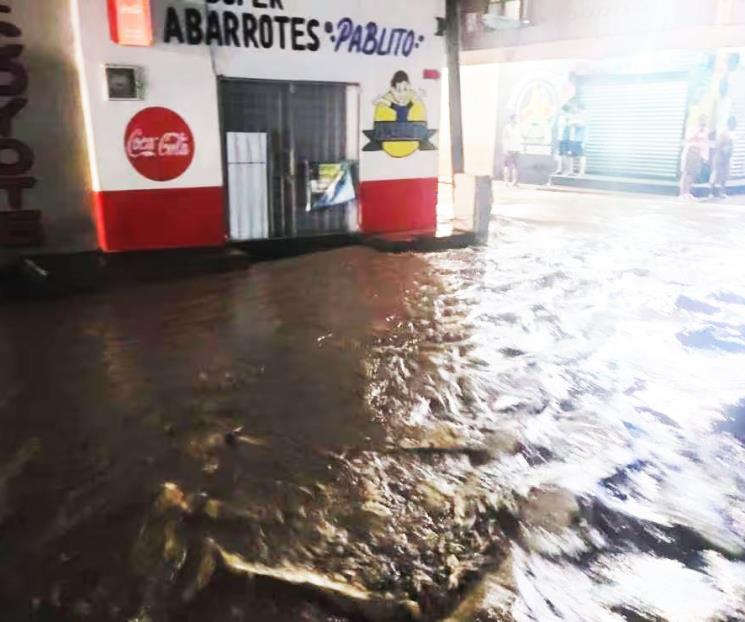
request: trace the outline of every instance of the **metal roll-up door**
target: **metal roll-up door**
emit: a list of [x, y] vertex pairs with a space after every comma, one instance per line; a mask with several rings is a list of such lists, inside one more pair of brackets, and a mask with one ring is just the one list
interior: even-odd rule
[[686, 113], [689, 83], [686, 74], [677, 74], [673, 77], [656, 78], [633, 76], [615, 76], [611, 78], [589, 78], [581, 83], [580, 97], [587, 110], [588, 134], [586, 146], [587, 172], [591, 174], [635, 178], [678, 179]]
[[[732, 79], [730, 87], [730, 91], [732, 95], [732, 107], [730, 112], [736, 119], [738, 124], [735, 136], [735, 141], [731, 164], [730, 175], [731, 179], [741, 179], [745, 178], [745, 72], [740, 69]], [[722, 125], [725, 121], [726, 120], [722, 120]]]
[[310, 210], [311, 194], [309, 189], [312, 168], [322, 164], [347, 163], [356, 176], [357, 143], [349, 137], [357, 138], [359, 116], [357, 86], [335, 83], [277, 82], [222, 78], [220, 84], [231, 237], [237, 240], [263, 239], [269, 237], [289, 237], [344, 233], [355, 230], [357, 225], [357, 199]]

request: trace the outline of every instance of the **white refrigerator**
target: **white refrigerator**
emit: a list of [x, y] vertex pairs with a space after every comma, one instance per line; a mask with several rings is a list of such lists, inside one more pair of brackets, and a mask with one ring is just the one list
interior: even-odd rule
[[230, 239], [238, 241], [265, 239], [269, 237], [269, 211], [267, 133], [227, 132], [227, 159], [230, 227]]

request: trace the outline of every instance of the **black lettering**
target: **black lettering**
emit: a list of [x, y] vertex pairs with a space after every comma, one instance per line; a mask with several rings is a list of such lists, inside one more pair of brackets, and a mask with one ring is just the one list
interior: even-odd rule
[[273, 47], [274, 40], [273, 21], [271, 17], [267, 15], [263, 15], [259, 20], [259, 32], [261, 44], [265, 49]]
[[18, 58], [24, 50], [24, 46], [19, 44], [12, 44], [10, 45], [0, 46], [0, 57], [10, 59]]
[[0, 109], [0, 135], [7, 137], [12, 134], [12, 120], [27, 104], [27, 98], [14, 98], [6, 102]]
[[167, 44], [171, 39], [175, 39], [180, 43], [184, 43], [184, 37], [178, 13], [174, 7], [168, 7], [166, 18], [166, 23], [165, 27], [164, 40]]
[[292, 49], [298, 51], [303, 51], [306, 49], [304, 44], [299, 41], [305, 36], [305, 30], [303, 27], [305, 23], [305, 18], [293, 17], [292, 20]]
[[225, 45], [232, 45], [236, 47], [240, 47], [239, 37], [238, 39], [239, 21], [238, 16], [234, 13], [227, 11], [223, 13], [223, 27], [224, 41]]
[[18, 246], [41, 245], [44, 239], [41, 219], [42, 215], [40, 210], [19, 210], [15, 211], [6, 211], [0, 212], [0, 245], [5, 246]]
[[36, 179], [32, 177], [0, 177], [0, 189], [5, 190], [7, 194], [8, 204], [11, 209], [21, 210], [23, 206], [23, 191], [35, 187]]
[[279, 25], [280, 47], [283, 51], [286, 47], [286, 25], [290, 22], [290, 18], [286, 16], [275, 16], [275, 22]]
[[270, 7], [266, 4], [266, 0], [253, 0], [252, 5], [256, 8], [266, 9]]
[[0, 35], [2, 36], [14, 38], [21, 36], [22, 32], [18, 27], [13, 24], [6, 22], [0, 22]]
[[320, 27], [320, 23], [317, 19], [312, 19], [308, 21], [307, 28], [308, 35], [311, 41], [307, 46], [307, 49], [314, 52], [320, 50], [321, 44], [319, 37], [315, 31]]
[[224, 0], [224, 3], [227, 5], [232, 5], [236, 4], [236, 0]]
[[205, 42], [208, 46], [215, 42], [216, 42], [218, 46], [222, 46], [223, 42], [220, 24], [219, 13], [215, 11], [208, 11], [207, 26]]
[[207, 3], [210, 4], [216, 4], [222, 0], [207, 0]]
[[271, 0], [271, 8], [274, 9], [284, 10], [284, 7], [282, 3], [282, 0]]
[[20, 44], [0, 47], [0, 74], [9, 74], [11, 79], [7, 82], [0, 85], [0, 96], [5, 96], [12, 97], [20, 95], [26, 91], [28, 84], [28, 75], [25, 68], [18, 63], [12, 60], [20, 54], [23, 48]]
[[[25, 174], [32, 168], [34, 161], [34, 155], [31, 149], [24, 143], [16, 139], [10, 138], [2, 138], [0, 141], [0, 176], [12, 176]], [[15, 162], [7, 162], [2, 159], [3, 152], [11, 152], [15, 153]]]
[[244, 46], [248, 48], [252, 45], [255, 47], [259, 47], [256, 37], [256, 33], [258, 26], [257, 19], [253, 14], [242, 14], [243, 38]]
[[203, 20], [201, 10], [191, 7], [184, 10], [186, 30], [186, 37], [188, 45], [197, 45], [202, 43], [204, 39], [204, 35], [202, 29], [202, 22]]

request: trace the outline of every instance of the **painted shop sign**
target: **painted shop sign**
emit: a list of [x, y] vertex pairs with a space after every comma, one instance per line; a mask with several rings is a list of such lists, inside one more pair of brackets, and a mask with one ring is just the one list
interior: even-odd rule
[[0, 4], [0, 34], [4, 39], [0, 49], [0, 129], [0, 190], [4, 191], [5, 197], [4, 205], [0, 202], [0, 246], [20, 246], [41, 244], [43, 237], [41, 222], [41, 213], [37, 210], [23, 210], [24, 192], [36, 185], [36, 179], [30, 173], [35, 161], [34, 153], [30, 146], [14, 136], [14, 119], [27, 105], [28, 72], [19, 59], [24, 49], [20, 42], [22, 31], [1, 14], [10, 14], [11, 10], [7, 5]]
[[154, 181], [169, 181], [180, 177], [190, 166], [194, 158], [195, 150], [193, 135], [189, 126], [180, 115], [169, 109], [161, 107], [151, 107], [140, 111], [131, 119], [125, 131], [124, 145], [126, 154], [133, 167], [143, 176]]
[[370, 140], [363, 148], [364, 152], [383, 151], [393, 158], [405, 158], [419, 151], [433, 151], [438, 149], [431, 141], [437, 130], [428, 129], [427, 114], [424, 98], [425, 93], [414, 89], [406, 72], [399, 70], [392, 77], [389, 90], [374, 102], [375, 107], [373, 129], [362, 132]]
[[163, 38], [165, 42], [192, 45], [211, 45], [260, 49], [277, 49], [301, 52], [315, 52], [327, 45], [338, 53], [401, 57], [409, 57], [425, 40], [425, 36], [411, 29], [380, 25], [375, 22], [359, 23], [349, 17], [344, 17], [336, 22], [319, 20], [311, 17], [286, 15], [283, 0], [207, 0], [207, 11], [194, 7], [177, 8], [171, 5], [167, 9]]

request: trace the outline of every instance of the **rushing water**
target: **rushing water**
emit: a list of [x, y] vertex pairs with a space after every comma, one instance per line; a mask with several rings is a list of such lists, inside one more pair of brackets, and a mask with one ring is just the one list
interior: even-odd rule
[[0, 351], [0, 620], [226, 621], [479, 620], [696, 621], [745, 619], [745, 265], [745, 218], [738, 208], [528, 195], [501, 207], [489, 247], [430, 255], [386, 255], [358, 247], [255, 266], [247, 272], [132, 288], [103, 295], [3, 308]]

